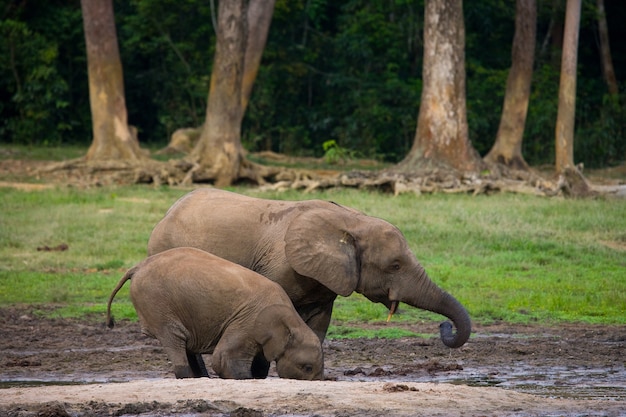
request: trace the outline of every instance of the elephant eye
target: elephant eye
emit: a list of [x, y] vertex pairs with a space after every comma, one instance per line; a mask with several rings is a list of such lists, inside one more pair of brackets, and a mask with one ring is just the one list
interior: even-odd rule
[[389, 269], [392, 271], [396, 271], [400, 270], [401, 267], [399, 262], [394, 262], [390, 265]]
[[312, 365], [304, 365], [303, 368], [304, 372], [309, 373], [313, 372], [313, 368]]

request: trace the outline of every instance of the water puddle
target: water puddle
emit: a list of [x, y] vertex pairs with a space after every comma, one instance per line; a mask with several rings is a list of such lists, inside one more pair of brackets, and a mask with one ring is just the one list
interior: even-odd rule
[[493, 386], [538, 395], [556, 398], [575, 399], [585, 399], [626, 400], [626, 368], [615, 369], [553, 367], [539, 368], [527, 368], [521, 366], [516, 368], [504, 369], [497, 372], [487, 373], [483, 370], [467, 368], [461, 371], [462, 375], [442, 382], [447, 382], [472, 386]]
[[46, 386], [71, 385], [84, 385], [96, 382], [78, 381], [64, 381], [28, 380], [4, 380], [0, 382], [0, 389], [13, 388], [45, 387]]
[[[82, 374], [55, 376], [50, 376], [28, 379], [8, 379], [0, 377], [0, 389], [13, 388], [46, 387], [48, 386], [83, 385], [113, 383], [121, 383], [133, 381], [138, 379], [136, 374], [129, 373], [128, 375], [117, 375], [114, 377], [105, 377], [96, 375]], [[162, 379], [162, 374], [150, 374], [142, 373], [141, 380], [149, 379]]]
[[[440, 372], [418, 376], [414, 375], [400, 376], [386, 376], [384, 380], [407, 382], [430, 382], [447, 383], [479, 387], [497, 387], [552, 398], [602, 400], [626, 400], [626, 367], [613, 368], [545, 367], [528, 366], [523, 363], [517, 363], [509, 367], [491, 368], [465, 368], [448, 372]], [[362, 381], [381, 381], [366, 370], [364, 375], [356, 375], [346, 379]]]
[[149, 349], [153, 349], [153, 346], [126, 346], [110, 347], [105, 347], [95, 348], [91, 347], [85, 348], [75, 347], [67, 349], [48, 349], [26, 350], [10, 350], [12, 349], [3, 350], [2, 354], [17, 356], [23, 356], [44, 355], [66, 353], [87, 353], [110, 352], [118, 352], [133, 351]]

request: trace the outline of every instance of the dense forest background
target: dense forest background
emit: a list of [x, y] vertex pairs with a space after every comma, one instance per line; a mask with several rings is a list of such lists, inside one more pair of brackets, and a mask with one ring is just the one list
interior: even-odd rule
[[[242, 129], [242, 142], [249, 151], [270, 150], [289, 154], [321, 156], [324, 142], [331, 140], [360, 156], [394, 162], [403, 158], [413, 143], [420, 99], [423, 46], [423, 1], [397, 0], [373, 1], [277, 0], [266, 48]], [[85, 45], [79, 0], [0, 0], [0, 142], [34, 145], [90, 144], [92, 136]], [[217, 5], [212, 9], [210, 0], [115, 0], [115, 15], [124, 73], [126, 101], [130, 123], [138, 128], [139, 141], [155, 147], [166, 145], [172, 132], [181, 127], [196, 127], [203, 124], [215, 45], [214, 23]], [[616, 97], [610, 96], [602, 75], [596, 15], [596, 1], [584, 0], [579, 41], [575, 153], [575, 161], [593, 167], [619, 164], [626, 156], [626, 42], [626, 1], [605, 0], [613, 62], [621, 93]], [[500, 119], [514, 31], [515, 1], [487, 0], [464, 3], [466, 32], [467, 102], [470, 139], [482, 156], [492, 147]], [[537, 45], [534, 75], [523, 146], [524, 158], [532, 165], [554, 162], [554, 134], [556, 121], [564, 8], [563, 0], [539, 0], [538, 7]]]

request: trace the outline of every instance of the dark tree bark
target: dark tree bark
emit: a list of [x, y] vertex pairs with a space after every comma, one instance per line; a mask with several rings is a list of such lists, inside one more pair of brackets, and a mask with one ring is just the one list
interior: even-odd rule
[[127, 121], [127, 111], [125, 101], [122, 66], [119, 54], [112, 0], [81, 0], [81, 7], [82, 11], [87, 53], [90, 102], [93, 130], [93, 140], [86, 156], [87, 161], [100, 160], [122, 160], [137, 161], [147, 158], [141, 151], [136, 136]]
[[527, 170], [528, 166], [522, 155], [522, 144], [530, 94], [534, 60], [534, 48], [536, 36], [536, 17], [537, 13], [536, 0], [516, 0], [515, 31], [512, 48], [512, 64], [508, 75], [503, 109], [495, 143], [489, 153], [485, 157], [485, 161], [504, 164], [509, 168]]
[[568, 168], [574, 167], [573, 151], [576, 97], [577, 65], [577, 58], [581, 4], [582, 0], [568, 0], [566, 7], [565, 30], [564, 35], [559, 92], [559, 100], [555, 134], [556, 138], [556, 171], [562, 173]]
[[409, 154], [396, 166], [396, 170], [405, 172], [434, 167], [449, 167], [462, 171], [479, 171], [483, 166], [483, 162], [469, 140], [466, 108], [465, 57], [465, 33], [462, 0], [425, 0], [423, 86], [415, 139]]
[[608, 29], [604, 4], [604, 0], [597, 0], [597, 14], [600, 45], [603, 74], [606, 83], [610, 94], [616, 97], [619, 91], [616, 76], [614, 70], [610, 46]]

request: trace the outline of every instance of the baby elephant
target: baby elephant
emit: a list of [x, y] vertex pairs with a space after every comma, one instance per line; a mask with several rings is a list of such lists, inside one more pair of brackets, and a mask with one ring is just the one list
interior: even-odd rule
[[276, 361], [276, 369], [279, 377], [306, 380], [323, 380], [323, 355], [320, 340], [297, 314], [288, 296], [278, 284], [248, 269], [198, 249], [184, 247], [172, 249], [149, 257], [132, 268], [122, 277], [109, 298], [107, 309], [107, 324], [112, 328], [111, 304], [118, 291], [131, 278], [130, 296], [144, 333], [159, 340], [173, 365], [176, 378], [209, 376], [200, 353], [212, 353], [212, 368], [220, 377], [238, 379], [263, 378], [267, 376], [271, 361]]

